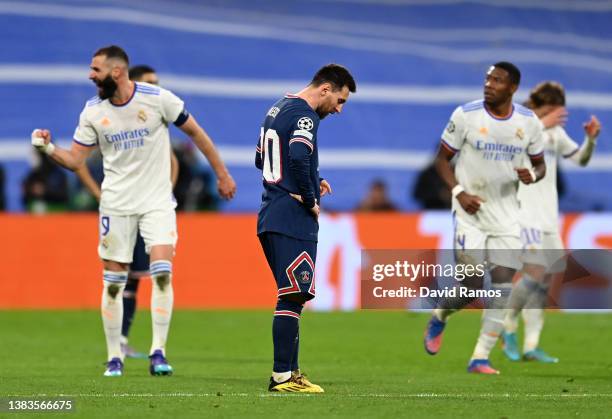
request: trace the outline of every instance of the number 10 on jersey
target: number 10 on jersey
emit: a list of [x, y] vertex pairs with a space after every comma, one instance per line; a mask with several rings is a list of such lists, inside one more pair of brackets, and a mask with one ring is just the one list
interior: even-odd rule
[[267, 182], [274, 183], [278, 183], [282, 178], [281, 147], [280, 139], [275, 129], [270, 128], [264, 132], [264, 128], [261, 126], [260, 135], [260, 145], [263, 161], [263, 177]]

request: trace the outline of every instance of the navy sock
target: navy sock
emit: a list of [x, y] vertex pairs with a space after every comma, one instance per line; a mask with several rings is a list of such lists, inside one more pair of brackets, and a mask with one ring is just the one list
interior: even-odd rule
[[126, 285], [123, 295], [123, 316], [122, 327], [121, 332], [122, 336], [128, 337], [130, 328], [134, 318], [136, 307], [136, 295], [138, 287], [140, 281], [138, 279], [134, 279], [128, 278]]
[[291, 371], [294, 354], [297, 365], [297, 350], [299, 323], [300, 314], [303, 306], [298, 303], [282, 300], [279, 299], [274, 313], [273, 326], [274, 360], [273, 372], [284, 372]]
[[295, 339], [295, 343], [294, 348], [291, 364], [291, 371], [295, 371], [299, 369], [299, 364], [298, 360], [299, 356], [299, 325], [298, 323], [298, 328], [297, 335]]

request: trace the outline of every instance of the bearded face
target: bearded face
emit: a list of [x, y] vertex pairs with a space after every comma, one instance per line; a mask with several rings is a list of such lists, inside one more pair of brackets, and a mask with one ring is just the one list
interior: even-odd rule
[[117, 83], [113, 79], [109, 73], [104, 79], [100, 80], [94, 80], [94, 82], [98, 88], [98, 93], [99, 97], [103, 100], [111, 98], [115, 93], [118, 87]]

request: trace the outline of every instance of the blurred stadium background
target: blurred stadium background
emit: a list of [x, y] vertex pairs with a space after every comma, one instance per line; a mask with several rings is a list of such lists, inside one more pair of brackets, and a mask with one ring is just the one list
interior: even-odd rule
[[[86, 215], [78, 229], [79, 217], [56, 215], [51, 220], [11, 215], [24, 211], [23, 184], [36, 162], [28, 137], [34, 127], [51, 127], [57, 142], [68, 144], [85, 101], [96, 93], [86, 74], [92, 53], [97, 47], [116, 42], [129, 52], [132, 64], [149, 64], [158, 71], [163, 85], [177, 92], [215, 140], [237, 182], [239, 191], [233, 202], [210, 205], [224, 212], [220, 215], [181, 217], [177, 274], [194, 287], [209, 287], [236, 260], [249, 260], [258, 267], [237, 267], [236, 277], [268, 273], [254, 234], [254, 215], [260, 203], [260, 175], [252, 164], [262, 116], [280, 95], [300, 89], [323, 63], [338, 62], [350, 67], [358, 82], [358, 90], [340, 117], [330, 117], [320, 127], [322, 175], [331, 181], [335, 193], [323, 202], [330, 215], [323, 218], [318, 264], [319, 296], [313, 307], [354, 309], [358, 303], [359, 248], [450, 248], [452, 231], [449, 212], [419, 212], [423, 207], [412, 195], [417, 178], [430, 162], [450, 113], [458, 104], [482, 97], [483, 74], [490, 63], [503, 59], [516, 62], [524, 74], [517, 100], [522, 100], [536, 83], [550, 78], [565, 84], [570, 115], [566, 130], [579, 142], [583, 140], [582, 122], [595, 113], [604, 125], [594, 157], [586, 170], [571, 164], [562, 164], [563, 191], [561, 209], [573, 213], [563, 224], [564, 239], [570, 248], [610, 247], [612, 198], [612, 143], [608, 127], [612, 125], [612, 28], [612, 3], [601, 1], [474, 1], [440, 0], [432, 2], [391, 0], [267, 1], [28, 1], [16, 2], [0, 1], [1, 30], [0, 89], [3, 99], [0, 129], [0, 162], [5, 172], [6, 215], [0, 219], [3, 233], [11, 238], [14, 261], [28, 262], [27, 248], [34, 243], [60, 243], [50, 249], [49, 263], [58, 268], [53, 275], [74, 279], [74, 289], [83, 288], [83, 275], [96, 278], [99, 267], [95, 253], [96, 230], [93, 218]], [[387, 185], [387, 198], [402, 212], [391, 215], [352, 215], [376, 179]], [[53, 210], [77, 208], [79, 184], [67, 171], [67, 204], [42, 207]], [[2, 293], [0, 307], [20, 306], [27, 284], [18, 282], [8, 286], [14, 293]], [[72, 299], [70, 306], [96, 306], [97, 291], [87, 298]], [[194, 294], [182, 287], [185, 294], [194, 297], [186, 306], [210, 306], [202, 295]], [[175, 148], [184, 147], [185, 140], [177, 129], [173, 131]], [[81, 271], [56, 256], [58, 252], [77, 263]], [[49, 264], [36, 264], [41, 276], [49, 273]], [[228, 238], [236, 253], [228, 254], [223, 244]], [[213, 306], [230, 304], [228, 300], [212, 298]], [[47, 299], [47, 304], [62, 307], [61, 300]], [[196, 170], [206, 171], [204, 160], [198, 160]], [[42, 208], [26, 203], [29, 210], [38, 211]], [[91, 290], [97, 289], [97, 281], [91, 281]], [[258, 288], [266, 296], [269, 288]]]
[[[325, 310], [359, 308], [360, 248], [451, 248], [452, 226], [449, 211], [425, 211], [412, 194], [419, 173], [428, 166], [450, 114], [457, 105], [481, 97], [484, 72], [493, 61], [513, 60], [524, 74], [517, 100], [522, 101], [532, 87], [542, 80], [555, 80], [565, 84], [570, 117], [566, 129], [578, 143], [583, 139], [582, 122], [595, 113], [604, 126], [593, 158], [585, 170], [571, 164], [561, 164], [564, 191], [560, 203], [565, 214], [561, 228], [568, 248], [612, 248], [612, 137], [612, 1], [533, 0], [457, 0], [165, 1], [62, 0], [0, 1], [0, 161], [4, 174], [5, 213], [0, 216], [3, 255], [9, 261], [0, 274], [0, 302], [11, 347], [20, 344], [34, 366], [38, 355], [36, 343], [18, 338], [21, 329], [40, 320], [16, 316], [11, 309], [98, 309], [100, 267], [95, 250], [97, 239], [96, 214], [64, 212], [73, 208], [78, 190], [76, 178], [66, 171], [70, 201], [58, 212], [44, 216], [23, 214], [40, 208], [23, 203], [23, 184], [36, 162], [28, 138], [33, 127], [49, 127], [59, 143], [69, 144], [82, 106], [96, 91], [87, 77], [91, 55], [98, 47], [113, 43], [125, 47], [133, 64], [148, 64], [158, 71], [162, 85], [180, 95], [217, 144], [239, 186], [234, 201], [212, 205], [222, 213], [179, 215], [179, 245], [175, 267], [177, 308], [271, 308], [274, 301], [274, 285], [255, 236], [255, 214], [260, 204], [260, 175], [253, 164], [260, 123], [268, 108], [280, 95], [300, 89], [323, 63], [336, 62], [346, 65], [354, 74], [359, 88], [340, 116], [329, 117], [319, 130], [322, 175], [330, 181], [335, 191], [325, 202], [317, 264], [317, 295], [310, 308]], [[398, 213], [354, 213], [375, 180], [382, 180]], [[103, 360], [102, 329], [88, 343], [81, 378], [102, 372], [90, 359]], [[25, 394], [50, 390], [55, 384], [14, 387], [28, 371], [18, 369], [10, 375], [1, 395], [17, 387]], [[258, 368], [267, 372], [268, 336], [260, 336]], [[358, 359], [364, 382], [371, 382], [380, 373], [368, 369], [369, 360]], [[353, 320], [331, 322], [341, 329], [351, 322], [356, 329], [369, 313], [355, 313]], [[416, 337], [409, 348], [420, 351], [421, 329], [409, 331]], [[190, 342], [189, 329], [176, 334], [177, 342]], [[193, 354], [203, 349], [213, 361], [219, 356], [203, 343]], [[182, 135], [174, 129], [174, 146], [184, 148]], [[551, 378], [543, 373], [539, 378], [544, 393]], [[59, 319], [48, 327], [60, 329], [71, 320]], [[406, 331], [389, 328], [387, 338], [397, 337]], [[455, 387], [441, 375], [439, 380], [450, 393]], [[144, 290], [138, 307], [148, 306], [148, 292]], [[473, 317], [470, 331], [477, 333], [477, 318]], [[595, 374], [594, 370], [575, 370], [576, 374]], [[113, 391], [107, 385], [90, 390]], [[433, 368], [428, 360], [421, 374]], [[502, 384], [490, 391], [506, 392]], [[592, 320], [571, 324], [596, 325]], [[419, 388], [429, 392], [429, 380]], [[206, 171], [201, 158], [195, 166]], [[149, 330], [147, 319], [138, 327]], [[387, 377], [397, 372], [390, 364]], [[489, 391], [477, 386], [468, 390]], [[260, 321], [268, 327], [267, 316]], [[33, 249], [43, 250], [32, 257]]]
[[[566, 86], [570, 118], [567, 131], [581, 142], [582, 124], [592, 112], [599, 116], [604, 128], [593, 161], [585, 171], [570, 164], [563, 166], [567, 191], [560, 204], [565, 211], [612, 210], [612, 196], [604, 186], [612, 184], [612, 145], [608, 128], [612, 123], [612, 27], [612, 4], [604, 1], [503, 1], [413, 0], [246, 1], [67, 1], [0, 1], [1, 31], [0, 91], [3, 99], [0, 133], [0, 160], [6, 171], [7, 211], [23, 211], [21, 184], [30, 168], [31, 152], [27, 137], [34, 126], [51, 127], [57, 139], [70, 141], [84, 102], [96, 93], [86, 73], [93, 50], [113, 42], [126, 48], [133, 64], [149, 64], [159, 72], [162, 85], [180, 94], [220, 147], [238, 183], [239, 193], [234, 201], [223, 206], [225, 212], [256, 212], [260, 201], [260, 179], [253, 167], [254, 149], [264, 113], [280, 95], [299, 89], [322, 64], [333, 61], [348, 65], [358, 81], [358, 91], [341, 118], [331, 118], [321, 126], [321, 169], [333, 183], [335, 194], [327, 203], [328, 210], [353, 211], [375, 177], [385, 180], [392, 200], [401, 210], [414, 211], [421, 209], [411, 194], [418, 172], [428, 164], [451, 112], [459, 104], [482, 97], [483, 74], [490, 63], [503, 59], [515, 61], [524, 74], [518, 97], [520, 101], [537, 82], [550, 79], [562, 82]], [[176, 141], [183, 140], [176, 130]]]

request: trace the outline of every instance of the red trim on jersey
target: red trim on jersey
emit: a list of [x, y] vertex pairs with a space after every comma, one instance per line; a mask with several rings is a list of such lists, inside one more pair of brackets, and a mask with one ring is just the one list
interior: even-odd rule
[[288, 316], [300, 319], [300, 315], [291, 311], [285, 310], [274, 311], [274, 316]]
[[289, 141], [289, 145], [290, 145], [295, 142], [298, 142], [306, 144], [311, 150], [311, 153], [314, 149], [314, 148], [311, 142], [309, 142], [306, 138], [298, 137], [294, 137]]
[[291, 285], [288, 287], [278, 289], [278, 296], [286, 294], [300, 292], [300, 288], [294, 274], [293, 276], [293, 272], [304, 260], [310, 266], [313, 274], [313, 276], [311, 284], [311, 288], [313, 288], [315, 268], [314, 263], [309, 255], [305, 250], [286, 268], [286, 274], [288, 278]]

